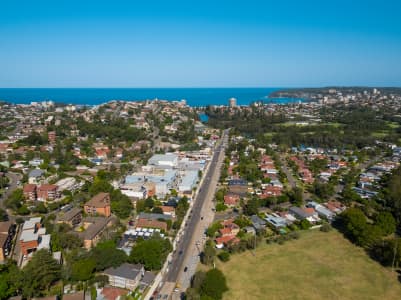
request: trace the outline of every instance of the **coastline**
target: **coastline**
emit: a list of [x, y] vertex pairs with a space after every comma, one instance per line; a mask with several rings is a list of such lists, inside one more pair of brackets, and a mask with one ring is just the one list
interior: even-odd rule
[[283, 97], [271, 98], [270, 95], [275, 92], [283, 89], [280, 88], [0, 88], [0, 101], [8, 102], [14, 104], [29, 104], [33, 102], [52, 101], [58, 104], [65, 104], [93, 106], [109, 102], [114, 100], [119, 101], [135, 101], [158, 100], [177, 101], [186, 100], [187, 104], [192, 107], [196, 107], [212, 105], [228, 105], [228, 100], [233, 97], [237, 99], [237, 105], [249, 105], [254, 102], [282, 104], [304, 101], [304, 99], [298, 98]]

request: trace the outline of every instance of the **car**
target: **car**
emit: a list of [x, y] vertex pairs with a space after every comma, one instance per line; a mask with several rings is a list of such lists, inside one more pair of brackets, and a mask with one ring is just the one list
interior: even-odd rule
[[181, 255], [183, 252], [183, 250], [180, 250], [178, 254]]
[[203, 216], [201, 216], [201, 220], [203, 220]]
[[187, 265], [184, 269], [184, 271], [185, 273], [188, 269]]

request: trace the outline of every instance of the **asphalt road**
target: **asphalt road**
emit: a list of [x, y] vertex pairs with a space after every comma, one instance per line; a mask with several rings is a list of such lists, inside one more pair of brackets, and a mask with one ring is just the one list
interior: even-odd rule
[[290, 170], [287, 166], [287, 162], [284, 158], [280, 156], [281, 166], [282, 171], [283, 171], [287, 178], [289, 184], [291, 188], [295, 188], [297, 185], [296, 180], [292, 174], [292, 170]]
[[216, 168], [221, 151], [224, 151], [224, 145], [220, 144], [215, 150], [212, 160], [210, 161], [210, 165], [208, 171], [205, 175], [205, 177], [197, 196], [194, 200], [194, 204], [192, 208], [192, 213], [185, 226], [185, 230], [182, 237], [172, 258], [168, 273], [165, 278], [165, 282], [176, 282], [178, 279], [181, 269], [182, 271], [186, 255], [188, 254], [189, 250], [192, 245], [191, 243], [194, 237], [195, 230], [203, 215], [202, 208], [208, 196], [208, 192], [211, 187], [212, 183], [212, 175], [218, 170]]
[[0, 197], [0, 207], [3, 208], [4, 208], [4, 200], [8, 198], [14, 190], [16, 190], [18, 186], [18, 181], [21, 180], [22, 176], [20, 175], [21, 174], [8, 172], [6, 175], [9, 179], [9, 183], [8, 188], [4, 194]]

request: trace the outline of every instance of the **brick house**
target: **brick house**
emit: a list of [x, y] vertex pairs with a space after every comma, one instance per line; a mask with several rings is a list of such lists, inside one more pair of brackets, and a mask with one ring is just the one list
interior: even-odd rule
[[23, 194], [25, 199], [31, 201], [36, 201], [37, 199], [37, 186], [34, 184], [25, 184], [23, 188]]
[[84, 210], [87, 214], [92, 215], [102, 215], [108, 218], [111, 214], [110, 199], [110, 194], [108, 193], [99, 193], [90, 200], [84, 205]]
[[49, 184], [43, 184], [37, 188], [37, 200], [46, 202], [48, 201], [52, 201], [59, 198], [60, 196], [60, 192], [58, 191], [58, 187], [57, 185]]

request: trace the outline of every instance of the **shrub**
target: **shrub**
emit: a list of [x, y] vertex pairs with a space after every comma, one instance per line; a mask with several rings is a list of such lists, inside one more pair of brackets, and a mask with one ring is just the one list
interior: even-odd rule
[[225, 262], [229, 261], [230, 257], [230, 256], [229, 252], [225, 251], [220, 252], [218, 255], [217, 255], [219, 259], [223, 262]]
[[332, 228], [330, 224], [326, 223], [325, 223], [320, 227], [320, 231], [324, 232], [328, 232], [331, 231]]
[[296, 231], [292, 231], [294, 232], [290, 232], [288, 235], [289, 238], [294, 239], [299, 239], [300, 235], [300, 233]]

